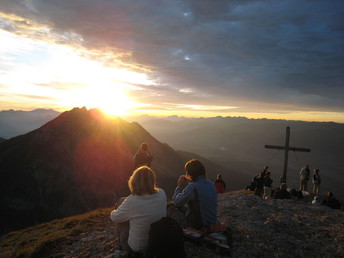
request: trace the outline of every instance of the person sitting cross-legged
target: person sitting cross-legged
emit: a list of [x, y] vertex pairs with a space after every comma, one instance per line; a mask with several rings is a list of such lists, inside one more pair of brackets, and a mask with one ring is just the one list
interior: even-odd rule
[[178, 185], [172, 198], [174, 206], [169, 208], [168, 215], [176, 219], [175, 213], [177, 210], [183, 214], [177, 220], [182, 226], [187, 227], [187, 226], [199, 229], [210, 226], [217, 223], [217, 192], [213, 182], [207, 178], [205, 169], [202, 163], [199, 160], [193, 159], [186, 163], [184, 168], [186, 172], [186, 176], [181, 176], [178, 180]]
[[121, 204], [111, 212], [110, 217], [113, 222], [117, 223], [117, 232], [119, 236], [120, 243], [122, 250], [128, 251], [130, 253], [139, 253], [144, 254], [148, 246], [149, 232], [151, 224], [166, 216], [167, 199], [164, 190], [156, 187], [156, 179], [153, 170], [146, 166], [141, 166], [135, 170], [129, 180], [128, 185], [131, 193], [127, 198], [123, 198]]
[[275, 191], [273, 195], [273, 199], [291, 199], [291, 195], [290, 192], [287, 191], [287, 185], [284, 183], [283, 182], [280, 186], [280, 188], [276, 190]]

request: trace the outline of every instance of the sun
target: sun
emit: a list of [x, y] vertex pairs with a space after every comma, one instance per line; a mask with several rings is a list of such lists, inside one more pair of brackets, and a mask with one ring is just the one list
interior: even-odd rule
[[124, 90], [119, 86], [114, 84], [112, 85], [102, 85], [89, 87], [84, 93], [85, 97], [86, 107], [89, 108], [98, 108], [102, 110], [106, 114], [110, 116], [121, 116], [127, 114], [128, 110], [134, 106], [134, 104], [126, 94]]

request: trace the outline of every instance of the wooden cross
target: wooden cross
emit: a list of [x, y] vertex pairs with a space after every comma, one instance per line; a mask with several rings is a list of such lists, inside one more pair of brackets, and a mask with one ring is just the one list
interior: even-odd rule
[[281, 179], [281, 183], [286, 183], [287, 174], [288, 156], [289, 151], [296, 151], [305, 152], [309, 152], [312, 150], [307, 148], [302, 148], [290, 147], [289, 144], [290, 133], [290, 129], [289, 125], [286, 129], [286, 133], [285, 144], [284, 146], [266, 145], [265, 144], [265, 148], [272, 149], [284, 150], [284, 163], [283, 176]]

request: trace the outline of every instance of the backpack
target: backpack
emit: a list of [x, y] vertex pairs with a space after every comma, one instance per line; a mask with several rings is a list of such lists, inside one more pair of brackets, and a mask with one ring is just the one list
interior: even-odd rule
[[184, 249], [184, 236], [183, 231], [181, 227], [173, 218], [168, 217], [164, 217], [156, 222], [152, 223], [149, 233], [148, 248], [146, 254], [147, 258], [182, 258], [187, 256]]

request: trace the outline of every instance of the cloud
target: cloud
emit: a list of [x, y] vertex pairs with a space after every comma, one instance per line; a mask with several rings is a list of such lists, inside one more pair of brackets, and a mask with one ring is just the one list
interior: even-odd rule
[[254, 110], [256, 104], [267, 103], [283, 106], [293, 105], [305, 110], [310, 106], [325, 110], [344, 110], [343, 98], [344, 94], [344, 35], [343, 18], [344, 2], [340, 0], [326, 1], [315, 0], [299, 1], [294, 0], [282, 1], [211, 1], [185, 0], [167, 1], [148, 0], [144, 1], [126, 0], [61, 0], [57, 1], [41, 0], [29, 0], [23, 1], [1, 0], [2, 13], [0, 23], [2, 29], [24, 35], [77, 47], [83, 47], [92, 56], [105, 61], [110, 65], [126, 65], [132, 68], [149, 71], [149, 76], [158, 83], [150, 88], [156, 91], [149, 101], [158, 101], [158, 98], [168, 97], [176, 103], [189, 103], [196, 106], [206, 99], [209, 104], [224, 106], [251, 106]]

